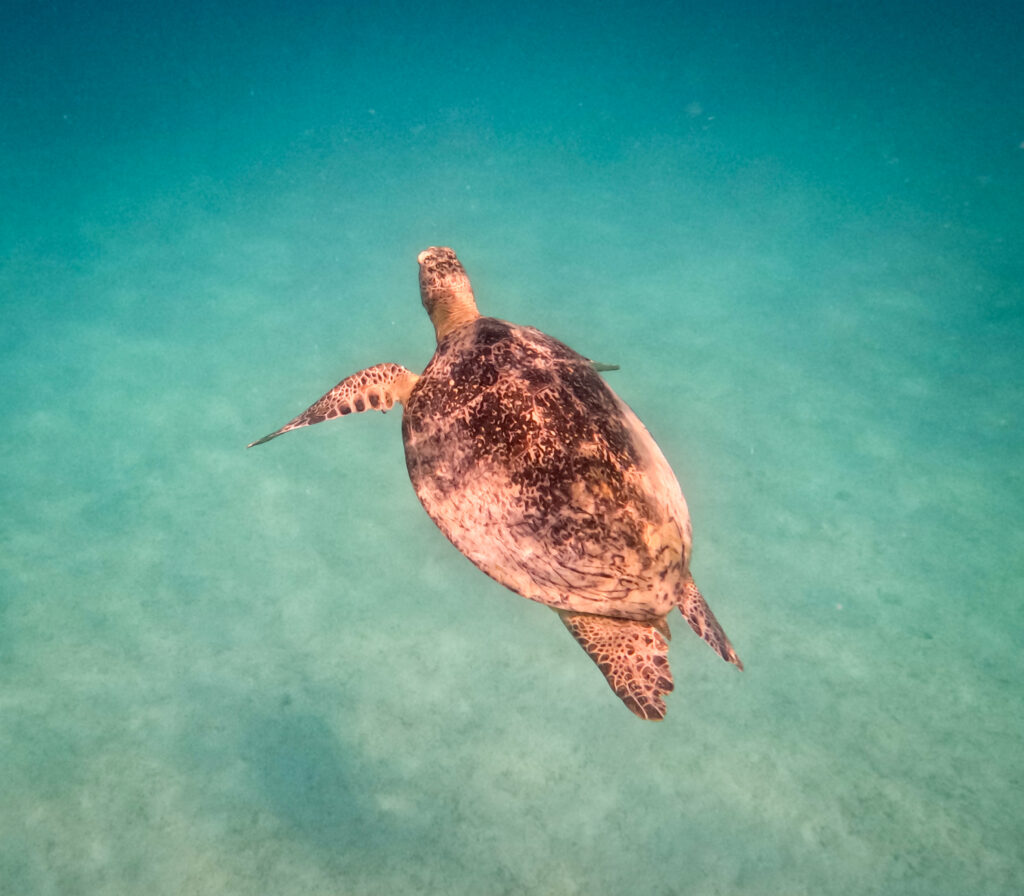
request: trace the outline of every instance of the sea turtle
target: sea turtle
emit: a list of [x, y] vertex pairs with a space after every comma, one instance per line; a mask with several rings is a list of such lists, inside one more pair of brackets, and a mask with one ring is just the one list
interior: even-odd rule
[[600, 367], [542, 331], [479, 315], [468, 276], [452, 248], [430, 247], [418, 255], [421, 300], [436, 330], [437, 351], [420, 376], [395, 363], [382, 363], [347, 377], [292, 421], [249, 446], [259, 445], [289, 431], [354, 412], [403, 405], [402, 433], [409, 476], [423, 507], [448, 539], [482, 571], [520, 595], [550, 606], [603, 673], [616, 695], [640, 718], [659, 721], [666, 714], [663, 696], [674, 688], [668, 661], [668, 613], [677, 606], [689, 624], [721, 657], [742, 669], [742, 664], [690, 575], [691, 526], [686, 502], [672, 470], [646, 428], [597, 372]]

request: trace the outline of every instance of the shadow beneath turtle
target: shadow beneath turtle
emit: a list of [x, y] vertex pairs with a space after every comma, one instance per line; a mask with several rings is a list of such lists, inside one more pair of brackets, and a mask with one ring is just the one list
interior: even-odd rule
[[180, 746], [188, 773], [197, 784], [201, 824], [212, 836], [233, 842], [236, 850], [262, 844], [261, 855], [281, 857], [301, 853], [305, 860], [331, 874], [360, 872], [399, 853], [423, 836], [428, 820], [398, 806], [392, 794], [407, 788], [387, 756], [373, 757], [316, 710], [316, 701], [287, 695], [255, 701], [204, 689], [192, 693], [203, 720], [194, 718]]
[[320, 716], [306, 712], [291, 712], [286, 709], [281, 713], [249, 717], [242, 732], [242, 750], [267, 810], [273, 814], [286, 836], [303, 842], [317, 853], [326, 866], [347, 865], [346, 857], [365, 865], [368, 850], [391, 850], [415, 834], [402, 820], [384, 809], [380, 791], [387, 786], [388, 772], [356, 750], [345, 751], [345, 744]]

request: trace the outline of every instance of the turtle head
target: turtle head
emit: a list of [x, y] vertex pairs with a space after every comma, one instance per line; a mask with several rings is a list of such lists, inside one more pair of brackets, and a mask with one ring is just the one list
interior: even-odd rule
[[445, 247], [430, 247], [418, 255], [420, 289], [422, 302], [435, 328], [438, 344], [448, 334], [480, 317], [470, 282], [465, 270], [452, 249]]

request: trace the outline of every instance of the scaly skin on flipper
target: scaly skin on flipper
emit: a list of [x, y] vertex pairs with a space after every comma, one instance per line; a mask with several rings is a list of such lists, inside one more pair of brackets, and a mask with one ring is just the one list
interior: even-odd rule
[[299, 415], [279, 429], [251, 443], [246, 447], [253, 447], [267, 442], [289, 431], [311, 425], [351, 413], [374, 409], [383, 412], [393, 407], [396, 401], [404, 404], [419, 377], [404, 367], [393, 363], [382, 363], [348, 376]]
[[735, 665], [742, 670], [743, 665], [724, 632], [693, 580], [688, 574], [683, 584], [682, 594], [678, 604], [681, 613], [695, 632], [702, 638], [725, 660]]
[[655, 625], [637, 621], [610, 617], [557, 611], [565, 626], [602, 672], [614, 692], [633, 713], [646, 720], [658, 721], [664, 718], [667, 709], [661, 695], [672, 692], [674, 685], [667, 658], [668, 644], [666, 637]]

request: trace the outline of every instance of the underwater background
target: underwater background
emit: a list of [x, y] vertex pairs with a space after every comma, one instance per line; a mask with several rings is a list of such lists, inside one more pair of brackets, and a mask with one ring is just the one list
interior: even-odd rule
[[[1024, 891], [1024, 425], [1024, 16], [1019, 3], [795, 3], [403, 4], [15, 2], [6, 6], [0, 52], [0, 893], [7, 894], [852, 894], [1010, 894]], [[550, 612], [501, 588], [459, 555], [422, 512], [405, 472], [398, 409], [322, 424], [247, 452], [244, 446], [290, 419], [345, 375], [384, 360], [421, 370], [433, 352], [433, 330], [418, 301], [416, 254], [429, 245], [453, 245], [469, 271], [483, 313], [539, 327], [599, 361], [621, 365], [607, 379], [646, 423], [678, 473], [695, 521], [694, 575], [747, 667], [726, 666], [675, 615], [668, 719], [656, 725], [632, 717]]]

